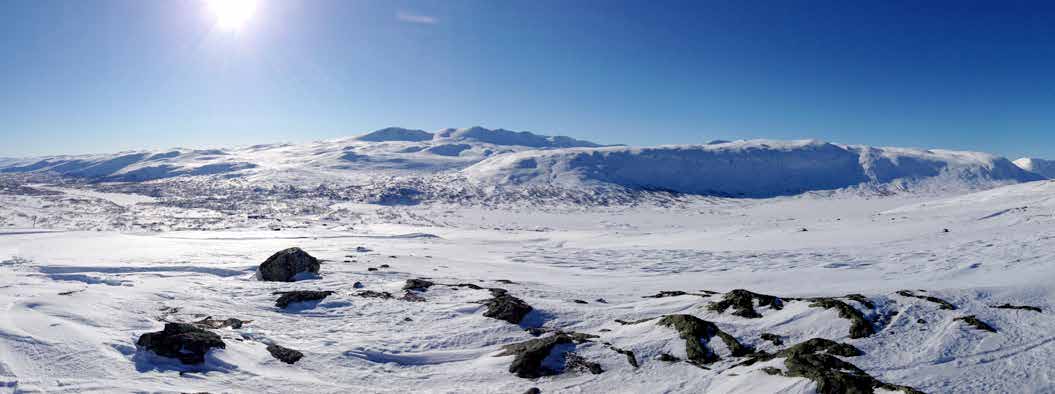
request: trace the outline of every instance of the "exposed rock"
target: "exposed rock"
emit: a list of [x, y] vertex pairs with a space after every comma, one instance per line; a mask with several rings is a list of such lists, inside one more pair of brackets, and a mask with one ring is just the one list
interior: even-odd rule
[[666, 353], [659, 353], [661, 354], [657, 355], [655, 359], [659, 361], [668, 362], [676, 362], [680, 361], [680, 359], [670, 354]]
[[[524, 317], [534, 309], [522, 300], [513, 296], [509, 295], [503, 290], [493, 298], [486, 300], [480, 302], [488, 308], [483, 314], [483, 316], [506, 321], [513, 324], [519, 324]], [[496, 293], [493, 288], [492, 294]]]
[[359, 289], [365, 287], [362, 283], [357, 281], [358, 282], [354, 282], [352, 287], [356, 289]]
[[631, 366], [635, 368], [639, 368], [639, 364], [633, 351], [622, 349], [614, 346], [609, 343], [604, 343], [608, 348], [618, 353], [625, 355], [627, 359], [627, 361]]
[[814, 338], [781, 351], [776, 354], [761, 354], [738, 365], [750, 365], [759, 361], [767, 361], [779, 357], [785, 357], [785, 371], [772, 367], [762, 368], [765, 373], [772, 375], [808, 378], [817, 384], [816, 392], [821, 394], [854, 393], [874, 393], [876, 388], [893, 391], [899, 390], [907, 394], [922, 394], [921, 392], [910, 387], [881, 382], [854, 365], [837, 357], [853, 357], [864, 354], [854, 346], [820, 338]]
[[424, 279], [408, 279], [403, 287], [404, 291], [405, 290], [425, 291], [429, 288], [435, 283]]
[[683, 291], [677, 290], [679, 291], [661, 291], [655, 295], [645, 296], [641, 298], [662, 298], [689, 295], [701, 297], [710, 297], [711, 294], [703, 293], [690, 293]]
[[405, 301], [414, 302], [425, 302], [426, 300], [425, 298], [419, 295], [412, 291], [406, 291], [401, 299]]
[[572, 344], [572, 338], [559, 333], [552, 336], [534, 339], [519, 343], [503, 346], [503, 352], [495, 356], [507, 356], [511, 355], [515, 357], [509, 368], [510, 372], [521, 378], [536, 378], [560, 373], [543, 365], [543, 361], [556, 346], [563, 344]]
[[979, 320], [975, 315], [968, 315], [960, 317], [953, 319], [959, 321], [963, 321], [968, 324], [980, 330], [988, 331], [994, 333], [998, 331], [995, 328], [988, 324]]
[[381, 292], [370, 290], [356, 292], [355, 296], [367, 298], [372, 298], [389, 299], [394, 298], [392, 294], [388, 292]]
[[272, 294], [281, 295], [279, 299], [277, 300], [275, 305], [280, 308], [285, 308], [292, 303], [310, 301], [321, 300], [335, 293], [332, 291], [283, 291], [279, 292], [275, 292]]
[[366, 270], [373, 272], [374, 271], [378, 271], [378, 268], [374, 267], [370, 267]]
[[524, 394], [541, 394], [541, 390], [536, 387], [532, 387], [523, 393]]
[[777, 297], [769, 295], [755, 293], [741, 289], [737, 289], [726, 293], [721, 301], [708, 305], [708, 309], [720, 313], [724, 313], [729, 307], [733, 308], [732, 315], [748, 318], [760, 318], [763, 316], [755, 310], [755, 301], [757, 301], [759, 307], [766, 306], [776, 310], [782, 309], [783, 303], [781, 299]]
[[865, 354], [852, 345], [837, 342], [822, 338], [814, 338], [792, 346], [777, 353], [777, 355], [785, 357], [795, 355], [822, 353], [845, 357], [853, 357]]
[[1031, 311], [1041, 313], [1042, 309], [1038, 307], [1032, 306], [1024, 306], [1026, 305], [1021, 306], [1013, 305], [1006, 303], [1002, 305], [992, 306], [992, 308], [1005, 309], [1030, 310]]
[[291, 349], [275, 344], [267, 345], [267, 351], [275, 358], [287, 364], [294, 364], [303, 357], [303, 353], [297, 350]]
[[600, 364], [588, 360], [574, 352], [565, 353], [565, 369], [568, 370], [584, 372], [588, 372], [595, 375], [603, 373], [604, 371]]
[[163, 331], [147, 333], [143, 334], [137, 341], [138, 346], [151, 351], [160, 356], [178, 359], [182, 364], [198, 364], [203, 363], [205, 354], [212, 348], [225, 348], [226, 346], [219, 335], [194, 325], [185, 323], [166, 323]]
[[583, 300], [578, 299], [575, 299], [571, 300], [571, 302], [579, 304], [588, 304], [588, 302]]
[[269, 281], [292, 282], [297, 274], [304, 273], [318, 274], [320, 267], [319, 260], [298, 248], [294, 247], [276, 253], [270, 257], [258, 267], [258, 271], [259, 279], [263, 281]]
[[660, 317], [655, 317], [651, 318], [647, 318], [636, 320], [630, 321], [619, 319], [615, 319], [614, 321], [622, 325], [634, 325], [646, 322], [656, 319]]
[[[454, 288], [459, 288], [463, 287], [468, 288], [475, 290], [480, 290], [484, 289], [484, 288], [478, 285], [470, 283], [464, 283], [460, 284], [451, 284], [445, 285]], [[491, 289], [494, 290], [502, 290], [500, 289]]]
[[759, 338], [770, 342], [777, 346], [780, 346], [784, 344], [782, 337], [778, 335], [770, 333], [762, 333]]
[[709, 364], [717, 361], [721, 358], [705, 345], [713, 336], [718, 336], [724, 342], [731, 352], [733, 357], [740, 357], [752, 353], [754, 349], [740, 343], [732, 336], [719, 329], [714, 323], [700, 319], [692, 315], [678, 314], [665, 316], [659, 320], [658, 325], [674, 329], [678, 332], [680, 337], [685, 340], [687, 359], [696, 364]]
[[957, 310], [956, 306], [942, 299], [936, 297], [930, 296], [917, 295], [913, 292], [909, 290], [900, 290], [896, 294], [906, 297], [921, 299], [934, 303], [938, 304], [940, 309], [947, 310]]
[[866, 337], [875, 333], [874, 329], [870, 321], [868, 321], [862, 313], [855, 308], [840, 300], [832, 298], [814, 298], [809, 300], [812, 301], [809, 307], [818, 307], [828, 309], [834, 309], [838, 311], [840, 317], [851, 321], [851, 325], [849, 331], [850, 338], [856, 339]]
[[516, 284], [516, 282], [506, 279], [498, 279], [494, 281], [500, 283], [505, 284]]
[[250, 320], [245, 320], [245, 321], [235, 318], [229, 318], [225, 320], [215, 320], [210, 316], [201, 320], [191, 323], [202, 328], [213, 329], [218, 329], [228, 327], [235, 329], [240, 329], [244, 324], [252, 322]]
[[870, 309], [875, 309], [875, 304], [865, 296], [861, 294], [849, 294], [844, 297], [857, 302], [860, 303], [866, 307]]
[[356, 248], [356, 252], [360, 253], [364, 253], [372, 251], [372, 250], [366, 247], [361, 246], [357, 246]]

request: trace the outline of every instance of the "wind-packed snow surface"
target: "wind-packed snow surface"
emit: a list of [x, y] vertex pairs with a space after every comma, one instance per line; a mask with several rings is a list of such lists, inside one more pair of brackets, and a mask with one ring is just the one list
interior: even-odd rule
[[[536, 387], [543, 393], [709, 393], [916, 392], [939, 393], [1055, 392], [1055, 301], [1055, 181], [1041, 180], [1004, 160], [986, 154], [835, 145], [817, 142], [740, 141], [676, 147], [543, 147], [482, 142], [470, 133], [387, 130], [372, 136], [300, 145], [270, 145], [208, 152], [181, 150], [170, 158], [138, 160], [113, 172], [115, 155], [73, 159], [100, 177], [21, 167], [0, 176], [0, 392], [91, 392], [520, 393]], [[143, 334], [160, 331], [169, 323], [197, 324], [225, 344], [205, 351], [203, 363], [184, 364], [137, 343]], [[299, 274], [294, 282], [260, 282], [256, 268], [275, 252], [299, 246], [322, 263], [318, 274]], [[146, 182], [112, 182], [117, 176], [165, 162], [185, 172], [198, 163], [247, 163], [253, 166], [213, 175], [178, 175]], [[333, 291], [324, 298], [277, 307], [281, 291]], [[272, 356], [273, 344], [298, 351], [304, 356], [291, 365]], [[654, 180], [647, 181], [640, 166], [652, 168]], [[39, 162], [20, 159], [16, 168]]]

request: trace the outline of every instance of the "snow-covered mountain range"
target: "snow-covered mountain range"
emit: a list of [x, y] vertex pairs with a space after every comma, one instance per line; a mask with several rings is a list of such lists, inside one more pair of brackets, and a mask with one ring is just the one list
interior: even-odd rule
[[653, 147], [606, 146], [573, 138], [477, 127], [430, 132], [391, 127], [355, 137], [301, 144], [277, 144], [209, 150], [176, 149], [160, 152], [128, 152], [104, 155], [58, 156], [0, 161], [0, 173], [50, 173], [102, 182], [140, 182], [179, 177], [237, 178], [274, 184], [347, 186], [366, 183], [379, 177], [425, 178], [442, 175], [444, 180], [459, 179], [481, 188], [549, 187], [573, 190], [596, 187], [738, 197], [765, 197], [869, 185], [904, 191], [979, 190], [1001, 185], [1051, 178], [1055, 166], [1042, 160], [1024, 159], [1014, 162], [986, 153], [842, 145], [812, 140], [786, 141], [765, 140], [717, 141], [703, 145], [672, 145]]

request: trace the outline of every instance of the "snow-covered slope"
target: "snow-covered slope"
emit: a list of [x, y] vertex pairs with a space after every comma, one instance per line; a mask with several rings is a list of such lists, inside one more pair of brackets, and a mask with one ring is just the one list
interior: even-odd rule
[[[127, 152], [109, 155], [64, 156], [0, 161], [0, 173], [51, 173], [93, 181], [114, 182], [138, 182], [178, 177], [200, 176], [217, 181], [235, 178], [259, 185], [317, 186], [346, 187], [380, 183], [393, 185], [393, 177], [432, 189], [451, 188], [455, 194], [473, 188], [472, 195], [503, 193], [538, 195], [543, 188], [543, 194], [592, 193], [659, 191], [718, 196], [761, 197], [796, 194], [813, 191], [865, 187], [867, 193], [910, 192], [961, 192], [1044, 178], [1024, 170], [1005, 159], [983, 153], [840, 145], [811, 140], [791, 141], [756, 140], [731, 142], [715, 141], [705, 145], [680, 145], [649, 147], [604, 146], [567, 137], [476, 128], [444, 129], [435, 133], [391, 127], [356, 137], [300, 144], [276, 144], [224, 149], [199, 150], [177, 149], [161, 152]], [[418, 187], [414, 194], [426, 194]]]
[[983, 153], [840, 145], [811, 140], [789, 141], [751, 140], [703, 145], [676, 145], [644, 148], [612, 147], [523, 152], [490, 158], [463, 171], [472, 180], [486, 184], [512, 185], [535, 184], [558, 184], [570, 187], [601, 184], [613, 184], [636, 189], [653, 189], [695, 194], [760, 197], [797, 194], [808, 191], [836, 189], [865, 184], [894, 184], [900, 187], [952, 189], [970, 189], [991, 187], [995, 185], [1040, 180], [1039, 176], [1022, 170], [1006, 159]]
[[174, 149], [169, 151], [159, 152], [124, 152], [115, 154], [67, 156], [58, 156], [0, 162], [0, 173], [13, 173], [48, 172], [68, 176], [113, 181], [135, 182], [180, 176], [210, 175], [236, 172], [256, 167], [256, 165], [233, 157], [224, 150], [200, 150]]
[[1021, 158], [1014, 161], [1014, 164], [1026, 171], [1028, 171], [1050, 179], [1055, 179], [1055, 161], [1033, 158]]
[[176, 149], [162, 152], [124, 152], [116, 154], [44, 157], [40, 158], [0, 160], [0, 173], [51, 173], [100, 181], [138, 182], [182, 176], [215, 175], [244, 177], [250, 180], [283, 183], [331, 183], [354, 182], [383, 175], [427, 175], [439, 172], [459, 170], [493, 155], [526, 150], [600, 145], [561, 136], [544, 136], [531, 133], [476, 127], [461, 129], [444, 129], [437, 133], [391, 127], [355, 137], [301, 144], [269, 144], [238, 148], [201, 150]]

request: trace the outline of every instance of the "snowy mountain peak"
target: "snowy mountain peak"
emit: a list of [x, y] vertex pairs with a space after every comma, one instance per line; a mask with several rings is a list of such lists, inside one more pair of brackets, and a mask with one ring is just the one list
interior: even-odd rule
[[1014, 164], [1022, 169], [1039, 175], [1049, 179], [1055, 179], [1055, 161], [1027, 157], [1015, 160]]
[[524, 131], [519, 132], [502, 129], [489, 129], [478, 126], [468, 128], [456, 129], [449, 128], [440, 130], [436, 134], [436, 139], [447, 139], [457, 141], [472, 141], [507, 146], [523, 146], [537, 148], [600, 147], [601, 145], [589, 141], [579, 140], [565, 136], [546, 136]]
[[361, 141], [375, 142], [396, 141], [427, 141], [433, 139], [433, 134], [422, 130], [418, 130], [395, 127], [390, 127], [371, 132], [356, 138]]

